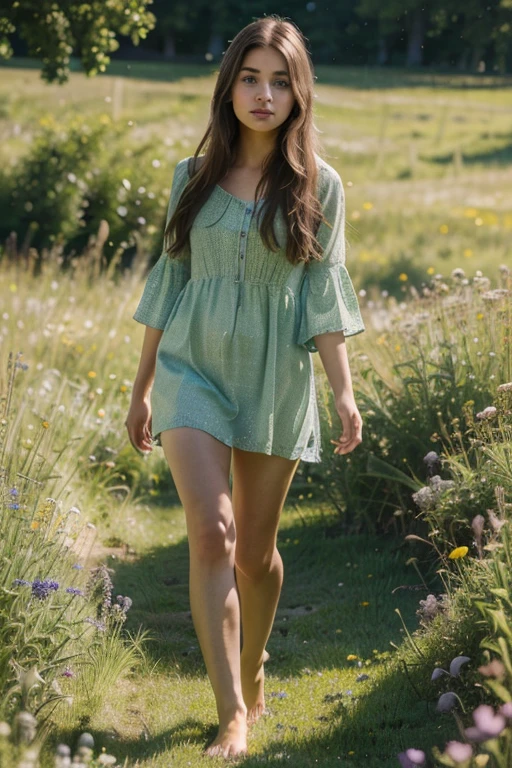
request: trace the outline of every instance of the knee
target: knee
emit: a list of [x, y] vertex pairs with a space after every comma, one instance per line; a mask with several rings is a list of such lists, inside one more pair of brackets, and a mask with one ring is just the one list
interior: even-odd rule
[[197, 559], [201, 564], [210, 565], [223, 560], [229, 559], [232, 554], [234, 533], [233, 530], [233, 523], [229, 524], [219, 519], [201, 523], [194, 531], [189, 533], [189, 538], [191, 549]]
[[279, 556], [277, 549], [269, 553], [259, 553], [249, 547], [237, 547], [235, 557], [236, 566], [246, 579], [254, 584], [258, 584], [272, 571], [276, 569]]

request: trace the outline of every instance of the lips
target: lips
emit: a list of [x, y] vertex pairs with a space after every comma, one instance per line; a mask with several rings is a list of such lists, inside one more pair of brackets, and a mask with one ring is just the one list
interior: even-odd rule
[[254, 114], [272, 114], [274, 113], [268, 110], [252, 110], [254, 111], [250, 111]]

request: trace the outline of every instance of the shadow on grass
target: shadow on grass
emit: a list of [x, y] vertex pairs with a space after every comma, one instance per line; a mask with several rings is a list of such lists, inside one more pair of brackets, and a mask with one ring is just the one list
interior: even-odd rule
[[[267, 667], [267, 716], [253, 728], [253, 756], [243, 759], [241, 764], [251, 766], [262, 761], [270, 765], [281, 765], [284, 755], [295, 768], [312, 765], [333, 766], [346, 761], [359, 768], [385, 768], [397, 765], [397, 753], [409, 747], [426, 749], [456, 736], [453, 720], [442, 718], [433, 711], [437, 692], [431, 689], [430, 676], [433, 657], [416, 672], [391, 666], [387, 657], [391, 640], [398, 645], [403, 641], [403, 630], [395, 609], [399, 609], [408, 628], [417, 626], [416, 608], [427, 592], [412, 568], [405, 566], [407, 555], [393, 538], [358, 536], [333, 538], [325, 535], [325, 520], [309, 521], [301, 525], [284, 513], [278, 543], [285, 567], [285, 580], [277, 617], [267, 646], [271, 657]], [[156, 639], [148, 648], [148, 655], [175, 674], [204, 677], [205, 672], [188, 607], [188, 546], [185, 538], [169, 546], [156, 548], [134, 562], [114, 562], [116, 589], [134, 600], [126, 628], [149, 628]], [[206, 744], [215, 736], [215, 727], [188, 718], [177, 726], [147, 740], [115, 740], [110, 746], [108, 732], [98, 734], [120, 759], [146, 757], [183, 744]], [[343, 673], [351, 681], [330, 689], [317, 680], [330, 671]], [[311, 713], [303, 718], [297, 706], [305, 695], [317, 726], [311, 727]], [[353, 654], [370, 664], [361, 666], [346, 658]], [[290, 686], [283, 697], [281, 686]], [[357, 680], [361, 674], [368, 674], [368, 679]]]

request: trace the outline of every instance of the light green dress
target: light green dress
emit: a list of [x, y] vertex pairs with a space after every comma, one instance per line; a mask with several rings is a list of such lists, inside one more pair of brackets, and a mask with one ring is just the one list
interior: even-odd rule
[[[321, 439], [312, 354], [317, 351], [314, 337], [324, 333], [342, 330], [347, 337], [365, 330], [353, 285], [345, 265], [345, 204], [343, 187], [339, 174], [318, 155], [319, 174], [318, 193], [328, 225], [322, 221], [317, 236], [323, 250], [323, 261], [293, 266], [285, 257], [286, 224], [280, 211], [275, 217], [275, 230], [281, 248], [278, 253], [267, 250], [257, 229], [256, 215], [264, 200], [254, 204], [234, 196], [217, 185], [197, 215], [190, 232], [190, 242], [176, 261], [163, 252], [150, 272], [133, 319], [141, 323], [164, 331], [157, 350], [155, 376], [151, 392], [152, 430], [155, 443], [161, 445], [160, 432], [183, 425], [203, 430], [229, 446], [316, 463], [321, 461]], [[168, 222], [189, 179], [189, 159], [178, 161], [173, 179], [167, 217]]]

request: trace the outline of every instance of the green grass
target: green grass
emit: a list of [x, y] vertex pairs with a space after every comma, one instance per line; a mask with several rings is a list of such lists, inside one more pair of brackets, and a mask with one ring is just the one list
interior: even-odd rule
[[[249, 766], [264, 762], [275, 766], [287, 759], [292, 766], [337, 766], [341, 764], [379, 768], [397, 766], [396, 753], [410, 746], [426, 749], [454, 733], [454, 722], [433, 713], [434, 690], [424, 692], [424, 700], [419, 700], [402, 669], [393, 661], [394, 651], [389, 642], [402, 643], [403, 629], [394, 608], [398, 608], [411, 629], [417, 625], [415, 611], [426, 590], [407, 589], [419, 581], [414, 571], [405, 565], [406, 556], [395, 540], [360, 536], [339, 538], [328, 535], [333, 520], [327, 511], [289, 504], [284, 511], [278, 542], [285, 565], [285, 583], [273, 631], [267, 646], [270, 654], [266, 685], [268, 714], [250, 731], [250, 756], [240, 763]], [[132, 554], [110, 557], [108, 564], [115, 569], [115, 590], [134, 599], [127, 626], [133, 630], [141, 625], [153, 634], [144, 670], [111, 692], [108, 705], [87, 726], [97, 743], [119, 759], [128, 758], [147, 768], [203, 764], [202, 750], [215, 733], [214, 701], [193, 629], [188, 604], [188, 549], [181, 506], [137, 507], [116, 530]], [[346, 659], [354, 653], [363, 665]], [[368, 680], [356, 682], [361, 673], [369, 675]], [[204, 765], [223, 764], [206, 758]]]

